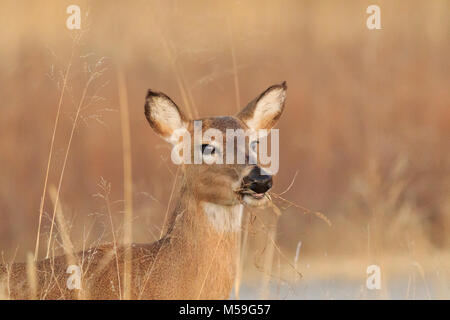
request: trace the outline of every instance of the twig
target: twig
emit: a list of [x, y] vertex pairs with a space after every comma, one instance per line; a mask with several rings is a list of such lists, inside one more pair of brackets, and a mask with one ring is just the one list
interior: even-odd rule
[[281, 200], [289, 204], [289, 206], [283, 209], [286, 209], [292, 206], [293, 206], [299, 209], [305, 214], [312, 214], [316, 216], [320, 219], [327, 223], [331, 228], [332, 224], [331, 222], [323, 213], [315, 211], [312, 211], [306, 208], [292, 202], [286, 199], [285, 199], [279, 195], [272, 192], [273, 193], [269, 193], [276, 198]]

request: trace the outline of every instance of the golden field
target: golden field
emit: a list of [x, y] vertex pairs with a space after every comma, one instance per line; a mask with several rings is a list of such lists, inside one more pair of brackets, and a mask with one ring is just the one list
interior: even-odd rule
[[[130, 127], [132, 182], [133, 241], [148, 242], [158, 239], [166, 212], [173, 204], [171, 193], [177, 168], [170, 162], [170, 147], [154, 134], [144, 116], [144, 99], [148, 87], [166, 93], [193, 117], [233, 114], [270, 85], [286, 80], [288, 85], [286, 109], [277, 126], [280, 130], [280, 169], [275, 181], [274, 191], [290, 201], [312, 211], [307, 213], [297, 207], [275, 202], [283, 212], [278, 220], [273, 264], [284, 278], [296, 278], [289, 266], [297, 262], [305, 280], [342, 276], [364, 277], [367, 264], [380, 264], [392, 273], [426, 279], [428, 274], [437, 276], [443, 287], [432, 298], [450, 298], [450, 80], [449, 1], [375, 1], [381, 8], [381, 30], [368, 30], [366, 9], [373, 1], [177, 1], [1, 1], [0, 5], [0, 251], [5, 261], [25, 261], [28, 253], [35, 251], [41, 201], [58, 105], [61, 109], [54, 140], [40, 233], [39, 257], [45, 257], [54, 206], [50, 194], [60, 185], [59, 198], [74, 247], [78, 249], [112, 238], [105, 198], [108, 199], [117, 233], [122, 234], [124, 188], [123, 149], [119, 90], [126, 93]], [[264, 258], [267, 229], [274, 221], [273, 211], [255, 212], [259, 218], [250, 227], [250, 247], [243, 281], [267, 281], [259, 265]], [[79, 5], [82, 13], [81, 32], [66, 29], [66, 7], [71, 4]], [[60, 240], [57, 227], [52, 247], [58, 252]], [[312, 212], [321, 212], [331, 221], [331, 225]]]

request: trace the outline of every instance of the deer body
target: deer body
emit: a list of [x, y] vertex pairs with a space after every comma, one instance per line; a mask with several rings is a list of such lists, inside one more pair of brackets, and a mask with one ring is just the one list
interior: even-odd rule
[[[15, 263], [11, 265], [0, 265], [0, 288], [6, 296], [15, 299], [35, 298], [40, 299], [118, 299], [124, 297], [124, 268], [125, 250], [131, 250], [131, 280], [130, 291], [132, 299], [227, 299], [231, 292], [236, 271], [236, 259], [243, 207], [243, 203], [256, 206], [265, 201], [262, 197], [272, 184], [271, 177], [263, 174], [259, 167], [247, 164], [184, 165], [180, 196], [175, 209], [168, 221], [166, 234], [159, 240], [150, 244], [134, 244], [116, 247], [112, 244], [105, 244], [76, 254], [70, 258], [65, 255], [37, 262], [32, 277], [26, 263]], [[271, 127], [280, 115], [283, 108], [286, 87], [284, 83], [269, 88], [235, 117], [220, 117], [204, 119], [205, 129], [214, 128], [223, 132], [230, 128], [248, 128], [248, 126]], [[152, 127], [160, 136], [174, 144], [180, 143], [171, 138], [173, 131], [180, 126], [192, 132], [192, 124], [165, 94], [148, 91], [146, 107], [146, 116]], [[67, 273], [68, 266], [74, 263], [81, 268], [81, 289], [71, 288], [69, 284], [72, 274]], [[226, 152], [213, 145], [214, 141], [206, 141], [209, 150], [217, 148], [216, 154]]]
[[[220, 208], [217, 217], [206, 211], [211, 204], [206, 202], [199, 202], [184, 193], [173, 215], [171, 230], [159, 241], [149, 244], [132, 244], [129, 248], [132, 252], [132, 299], [139, 299], [226, 299], [229, 295], [234, 281], [238, 234], [240, 227], [241, 203], [234, 206]], [[76, 260], [80, 262], [81, 270], [85, 276], [81, 287], [87, 299], [119, 299], [119, 280], [123, 280], [124, 247], [117, 248], [117, 252], [120, 278], [117, 277], [117, 268], [113, 244], [107, 244], [76, 255]], [[37, 262], [38, 291], [37, 298], [46, 299], [76, 299], [80, 293], [77, 289], [69, 289], [66, 284], [70, 274], [66, 273], [68, 263], [65, 255], [50, 259]], [[16, 299], [30, 299], [29, 280], [27, 276], [26, 263], [17, 263], [12, 265], [9, 277], [10, 297]], [[6, 274], [5, 266], [0, 272]], [[223, 221], [229, 217], [231, 221]], [[180, 202], [185, 202], [187, 208]], [[226, 229], [220, 229], [223, 224]], [[235, 210], [234, 214], [229, 210]]]

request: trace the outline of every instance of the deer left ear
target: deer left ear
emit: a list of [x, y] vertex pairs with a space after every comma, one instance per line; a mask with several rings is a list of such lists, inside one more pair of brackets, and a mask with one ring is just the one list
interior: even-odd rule
[[271, 129], [276, 123], [283, 112], [287, 87], [286, 82], [274, 85], [265, 90], [265, 91], [252, 101], [241, 111], [236, 116], [243, 121], [249, 128], [254, 130], [263, 129]]
[[158, 135], [167, 141], [173, 144], [179, 143], [177, 137], [172, 136], [176, 130], [186, 128], [188, 124], [188, 120], [178, 107], [168, 96], [163, 93], [148, 90], [145, 107], [145, 115], [150, 125]]

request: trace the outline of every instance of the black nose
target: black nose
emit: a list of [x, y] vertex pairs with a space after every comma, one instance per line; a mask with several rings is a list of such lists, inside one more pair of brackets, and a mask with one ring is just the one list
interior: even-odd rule
[[247, 176], [243, 178], [244, 185], [253, 191], [257, 193], [264, 193], [268, 191], [272, 186], [272, 177], [273, 176], [269, 175], [258, 167], [254, 167]]

